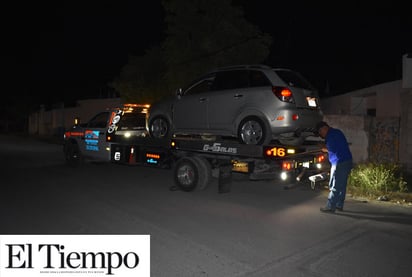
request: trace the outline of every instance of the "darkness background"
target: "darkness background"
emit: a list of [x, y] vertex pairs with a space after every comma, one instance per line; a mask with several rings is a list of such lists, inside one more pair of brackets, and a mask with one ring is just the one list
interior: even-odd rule
[[[2, 34], [3, 38], [2, 63], [4, 80], [2, 110], [24, 100], [30, 103], [26, 109], [38, 108], [40, 104], [52, 105], [57, 102], [73, 103], [74, 100], [107, 96], [106, 84], [115, 78], [126, 63], [129, 55], [143, 55], [145, 49], [160, 43], [164, 37], [163, 9], [160, 0], [147, 1], [66, 1], [51, 3], [12, 4], [2, 11]], [[408, 15], [401, 6], [395, 7], [393, 3], [377, 4], [361, 10], [359, 6], [348, 7], [348, 3], [335, 3], [333, 8], [326, 6], [315, 6], [307, 1], [258, 1], [234, 0], [234, 4], [243, 6], [247, 20], [256, 25], [263, 31], [273, 35], [272, 51], [265, 64], [290, 67], [301, 72], [320, 90], [322, 96], [334, 95], [384, 82], [401, 79], [402, 55], [412, 52], [412, 16]]]

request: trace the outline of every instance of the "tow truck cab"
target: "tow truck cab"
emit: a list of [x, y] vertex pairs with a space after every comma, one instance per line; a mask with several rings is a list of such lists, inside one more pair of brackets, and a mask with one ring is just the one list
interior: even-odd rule
[[[145, 123], [146, 121], [147, 105], [129, 104], [124, 104], [122, 108], [109, 108], [104, 111], [98, 113], [85, 123], [81, 123], [79, 118], [75, 118], [73, 126], [65, 132], [64, 139], [63, 150], [67, 164], [71, 166], [77, 166], [86, 160], [104, 162], [110, 162], [111, 158], [110, 151], [111, 142], [110, 139], [111, 135], [117, 132], [119, 126], [116, 125], [124, 114], [132, 114], [133, 110], [134, 119], [137, 125], [131, 130], [135, 136], [145, 136], [147, 133]], [[126, 132], [120, 125], [119, 133]], [[137, 109], [141, 112], [136, 112]]]

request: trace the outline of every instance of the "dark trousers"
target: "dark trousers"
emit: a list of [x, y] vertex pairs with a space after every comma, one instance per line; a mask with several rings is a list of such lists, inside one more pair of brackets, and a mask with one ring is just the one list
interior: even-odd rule
[[328, 207], [334, 210], [336, 207], [343, 208], [346, 195], [346, 192], [348, 177], [353, 167], [352, 160], [346, 161], [331, 166], [330, 174], [329, 187], [330, 192], [328, 198], [327, 207]]

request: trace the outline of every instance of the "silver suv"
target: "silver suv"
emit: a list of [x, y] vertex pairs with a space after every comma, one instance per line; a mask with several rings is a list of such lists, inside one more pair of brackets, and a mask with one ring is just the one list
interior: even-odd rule
[[296, 71], [282, 68], [273, 68], [263, 65], [242, 65], [222, 68], [210, 72], [196, 80], [184, 89], [178, 89], [175, 97], [162, 100], [153, 104], [149, 111], [148, 127], [150, 135], [155, 138], [163, 138], [175, 135], [190, 135], [236, 137], [243, 144], [269, 144], [274, 140], [287, 145], [299, 145], [309, 136], [314, 135], [314, 130], [316, 123], [322, 120], [323, 115], [319, 105], [318, 93], [310, 83]]

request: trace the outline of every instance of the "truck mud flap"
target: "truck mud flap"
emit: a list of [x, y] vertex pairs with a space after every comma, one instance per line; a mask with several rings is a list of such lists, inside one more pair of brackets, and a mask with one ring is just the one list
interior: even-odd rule
[[230, 192], [231, 188], [232, 180], [232, 164], [230, 163], [226, 164], [223, 164], [219, 166], [218, 186], [218, 189], [219, 193], [226, 193]]

